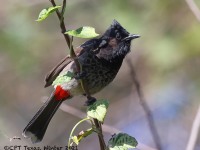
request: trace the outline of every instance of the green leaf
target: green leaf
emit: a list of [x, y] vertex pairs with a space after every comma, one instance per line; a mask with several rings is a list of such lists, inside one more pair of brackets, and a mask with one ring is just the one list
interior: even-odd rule
[[60, 75], [53, 81], [52, 85], [59, 85], [63, 83], [69, 82], [74, 76], [75, 75], [71, 72], [69, 70], [66, 74]]
[[35, 21], [42, 21], [48, 17], [48, 16], [62, 6], [56, 6], [54, 7], [50, 7], [46, 9], [44, 9], [40, 12], [37, 20]]
[[72, 78], [76, 75], [72, 72], [68, 71], [65, 75]]
[[129, 135], [125, 133], [120, 133], [116, 135], [115, 135], [109, 140], [108, 144], [109, 150], [127, 150], [131, 148], [136, 148], [136, 147], [138, 143], [134, 137], [132, 137]]
[[85, 26], [86, 27], [81, 27], [75, 30], [69, 30], [64, 33], [75, 37], [84, 38], [93, 38], [98, 36], [99, 34], [96, 33], [94, 28], [93, 27], [89, 27]]
[[77, 136], [73, 136], [72, 138], [73, 142], [77, 145], [79, 144], [79, 141]]
[[109, 107], [109, 102], [106, 100], [97, 100], [95, 103], [89, 106], [88, 105], [87, 111], [87, 115], [90, 117], [95, 118], [100, 121], [103, 122], [104, 119], [107, 111], [108, 105]]
[[76, 145], [78, 145], [82, 139], [88, 136], [93, 133], [94, 129], [93, 131], [93, 128], [91, 128], [84, 131], [82, 131], [77, 135], [79, 136], [73, 136], [72, 139], [75, 144], [76, 142]]

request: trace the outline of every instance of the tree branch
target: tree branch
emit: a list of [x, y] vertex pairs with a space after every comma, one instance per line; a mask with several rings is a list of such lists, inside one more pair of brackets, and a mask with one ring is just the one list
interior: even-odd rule
[[[61, 31], [64, 37], [69, 48], [70, 48], [70, 38], [68, 34], [63, 34], [66, 32], [66, 28], [64, 22], [64, 18], [61, 14], [57, 8], [56, 13], [58, 17], [59, 18]], [[55, 8], [56, 5], [54, 0], [49, 0]], [[66, 2], [64, 7], [64, 5], [62, 7], [62, 11], [66, 9], [63, 8], [66, 7]], [[64, 3], [64, 1], [62, 2]]]
[[195, 0], [185, 0], [188, 5], [190, 9], [193, 13], [197, 19], [199, 22], [200, 20], [200, 10], [194, 1]]
[[[61, 31], [63, 35], [70, 50], [70, 57], [73, 58], [74, 61], [76, 66], [77, 72], [80, 73], [82, 72], [82, 68], [77, 58], [72, 44], [73, 38], [74, 37], [70, 38], [71, 37], [67, 34], [63, 34], [66, 32], [66, 29], [64, 21], [64, 16], [63, 16], [65, 11], [66, 5], [66, 0], [63, 0], [63, 4], [61, 12], [61, 14], [58, 9], [56, 12], [56, 13], [58, 17], [59, 18]], [[105, 150], [106, 149], [106, 145], [103, 137], [101, 124], [97, 119], [93, 119], [96, 127], [99, 131], [98, 136], [101, 150]], [[91, 98], [90, 92], [89, 92], [88, 88], [83, 79], [80, 79], [81, 84], [82, 88], [84, 91], [87, 97], [87, 98]], [[56, 4], [54, 0], [50, 0], [50, 1], [54, 7], [55, 5], [56, 7]]]
[[132, 77], [133, 82], [135, 85], [136, 89], [139, 99], [139, 101], [146, 115], [150, 129], [152, 135], [156, 146], [158, 150], [162, 150], [162, 148], [160, 138], [157, 130], [156, 127], [154, 119], [151, 113], [151, 111], [145, 99], [139, 82], [137, 78], [135, 70], [133, 65], [130, 59], [127, 59], [127, 63], [130, 70], [130, 74]]

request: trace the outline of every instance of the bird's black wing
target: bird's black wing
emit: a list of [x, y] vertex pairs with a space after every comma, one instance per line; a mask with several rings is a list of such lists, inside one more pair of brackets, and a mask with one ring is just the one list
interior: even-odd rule
[[59, 62], [46, 76], [45, 79], [45, 86], [43, 87], [47, 87], [50, 86], [62, 70], [71, 62], [72, 62], [72, 59], [68, 56], [67, 56]]
[[[73, 59], [69, 57], [71, 56], [67, 56], [59, 62], [46, 76], [45, 79], [45, 86], [43, 87], [47, 87], [51, 85], [52, 85], [53, 82], [60, 73], [69, 63], [73, 61]], [[83, 53], [88, 50], [94, 50], [98, 48], [99, 44], [99, 39], [93, 39], [89, 40], [84, 43], [79, 47], [76, 48], [75, 52], [77, 56], [79, 56]]]
[[80, 55], [86, 51], [92, 51], [96, 50], [99, 46], [100, 42], [100, 39], [93, 39], [89, 40], [82, 44], [79, 48], [81, 48], [82, 49], [79, 54]]

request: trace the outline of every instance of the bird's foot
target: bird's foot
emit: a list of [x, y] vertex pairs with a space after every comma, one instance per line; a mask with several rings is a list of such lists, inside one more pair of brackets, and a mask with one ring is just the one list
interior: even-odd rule
[[90, 106], [91, 105], [95, 102], [96, 102], [96, 98], [89, 96], [91, 97], [87, 97], [87, 100], [84, 105], [86, 106]]

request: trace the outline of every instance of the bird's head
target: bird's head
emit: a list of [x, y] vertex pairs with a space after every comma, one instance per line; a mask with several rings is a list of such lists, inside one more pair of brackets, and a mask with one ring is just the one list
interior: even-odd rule
[[126, 54], [130, 51], [131, 42], [132, 40], [140, 37], [139, 35], [135, 34], [131, 34], [124, 29], [116, 20], [113, 20], [112, 24], [110, 26], [106, 31], [101, 38], [102, 40], [102, 44], [103, 46], [101, 50], [100, 51], [99, 56], [104, 58], [108, 58], [106, 59], [109, 60], [113, 58], [119, 57], [124, 58]]

